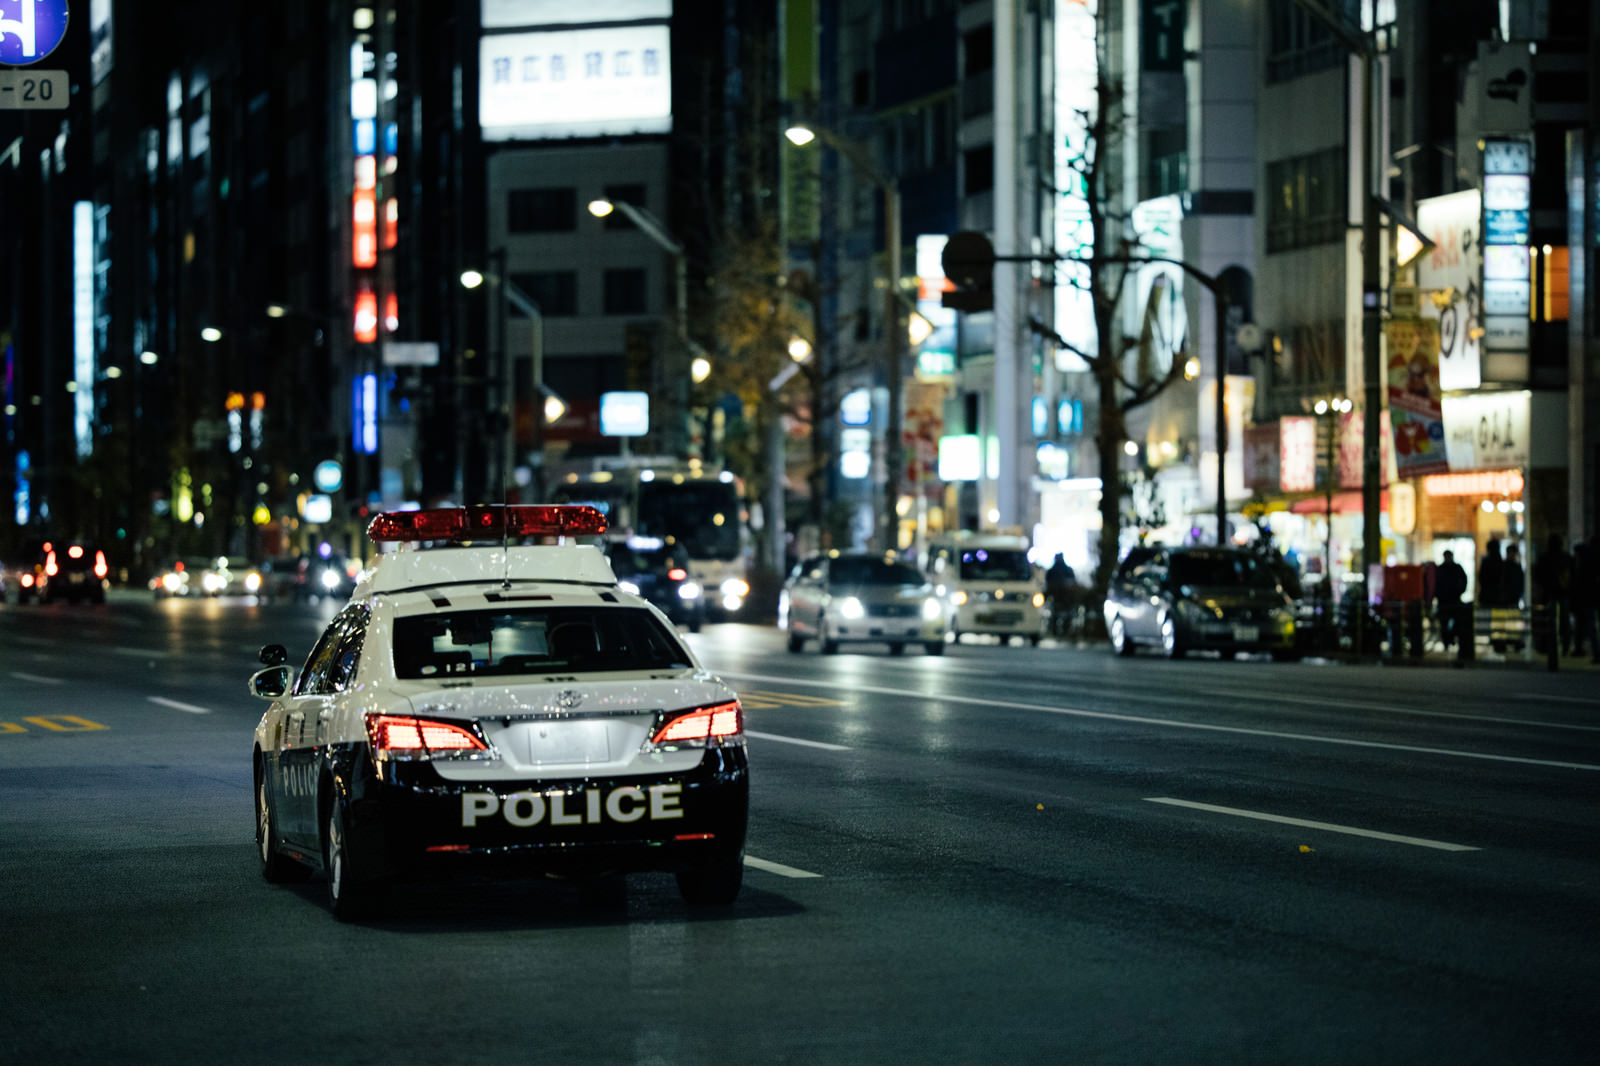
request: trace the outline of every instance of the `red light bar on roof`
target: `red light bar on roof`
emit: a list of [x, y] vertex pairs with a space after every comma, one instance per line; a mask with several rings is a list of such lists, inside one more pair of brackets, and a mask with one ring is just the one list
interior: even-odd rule
[[480, 505], [471, 507], [392, 512], [376, 515], [368, 525], [367, 536], [374, 542], [497, 540], [532, 536], [574, 536], [603, 534], [607, 526], [606, 517], [595, 507], [566, 505]]

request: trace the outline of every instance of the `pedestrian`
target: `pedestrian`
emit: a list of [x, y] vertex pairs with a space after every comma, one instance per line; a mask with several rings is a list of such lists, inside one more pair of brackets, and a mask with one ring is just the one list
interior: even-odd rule
[[1064, 554], [1058, 553], [1045, 575], [1047, 597], [1051, 607], [1050, 628], [1053, 636], [1066, 636], [1072, 626], [1070, 621], [1075, 605], [1077, 585], [1074, 569], [1064, 560]]
[[1487, 542], [1485, 554], [1478, 568], [1477, 593], [1477, 602], [1481, 607], [1494, 608], [1502, 606], [1504, 564], [1499, 541], [1492, 539]]
[[1587, 651], [1593, 659], [1600, 660], [1600, 644], [1596, 635], [1595, 569], [1588, 543], [1578, 543], [1573, 546], [1570, 597], [1573, 620], [1573, 655], [1583, 655]]
[[1436, 569], [1435, 584], [1436, 617], [1439, 621], [1443, 643], [1446, 649], [1454, 647], [1459, 638], [1460, 615], [1462, 608], [1462, 600], [1467, 588], [1467, 576], [1463, 567], [1455, 561], [1453, 551], [1446, 549], [1442, 555], [1442, 560]]
[[1570, 654], [1572, 645], [1571, 593], [1571, 560], [1564, 549], [1561, 534], [1552, 531], [1548, 536], [1543, 550], [1533, 566], [1533, 603], [1535, 608], [1542, 608], [1550, 614], [1562, 654]]
[[1520, 609], [1524, 603], [1525, 572], [1521, 560], [1520, 549], [1517, 544], [1513, 543], [1507, 547], [1501, 573], [1501, 586], [1500, 597], [1502, 606]]

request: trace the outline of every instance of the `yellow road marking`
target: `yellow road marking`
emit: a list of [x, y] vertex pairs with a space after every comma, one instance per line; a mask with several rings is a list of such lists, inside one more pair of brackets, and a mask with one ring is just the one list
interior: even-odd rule
[[812, 707], [831, 706], [843, 706], [842, 701], [806, 695], [765, 690], [739, 690], [739, 698], [743, 706], [748, 709], [770, 709], [782, 706]]
[[51, 715], [47, 716], [27, 716], [23, 720], [48, 730], [59, 732], [104, 730], [109, 727], [75, 715]]

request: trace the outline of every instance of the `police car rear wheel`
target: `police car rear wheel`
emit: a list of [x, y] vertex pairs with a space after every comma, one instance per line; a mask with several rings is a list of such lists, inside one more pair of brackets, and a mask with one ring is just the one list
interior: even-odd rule
[[928, 655], [943, 655], [945, 651], [945, 643], [942, 641], [931, 641], [926, 643], [925, 650]]
[[684, 901], [691, 906], [725, 906], [733, 903], [741, 889], [743, 867], [742, 856], [736, 855], [689, 870], [681, 871], [676, 874], [677, 884]]
[[258, 765], [256, 773], [256, 836], [260, 874], [269, 884], [303, 881], [311, 872], [307, 867], [281, 854], [278, 849], [280, 842], [276, 832], [275, 816], [272, 810], [264, 770]]
[[371, 914], [382, 894], [382, 883], [363, 879], [351, 864], [344, 804], [335, 799], [329, 806], [324, 839], [324, 850], [328, 905], [334, 916], [341, 921], [349, 921]]

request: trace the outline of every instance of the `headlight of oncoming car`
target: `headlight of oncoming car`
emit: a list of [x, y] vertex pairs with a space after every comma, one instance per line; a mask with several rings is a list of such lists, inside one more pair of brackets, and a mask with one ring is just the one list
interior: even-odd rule
[[1032, 605], [1037, 608], [1042, 608], [1045, 604], [1045, 596], [1043, 592], [1035, 592], [1032, 598]]
[[939, 619], [944, 611], [937, 598], [930, 597], [923, 600], [921, 611], [921, 616], [926, 621], [933, 621]]
[[699, 600], [703, 594], [703, 590], [699, 583], [692, 581], [686, 581], [678, 587], [678, 596], [685, 601], [690, 601]]
[[857, 597], [845, 597], [839, 601], [838, 608], [841, 617], [848, 620], [859, 620], [865, 616], [865, 608]]
[[338, 588], [342, 580], [341, 572], [336, 567], [327, 567], [322, 572], [320, 580], [325, 589], [332, 590]]
[[619, 589], [634, 595], [639, 595], [640, 591], [639, 586], [633, 582], [619, 579], [618, 584]]
[[1205, 605], [1186, 598], [1179, 598], [1176, 604], [1179, 614], [1190, 621], [1199, 622], [1211, 621], [1219, 617], [1219, 613]]

